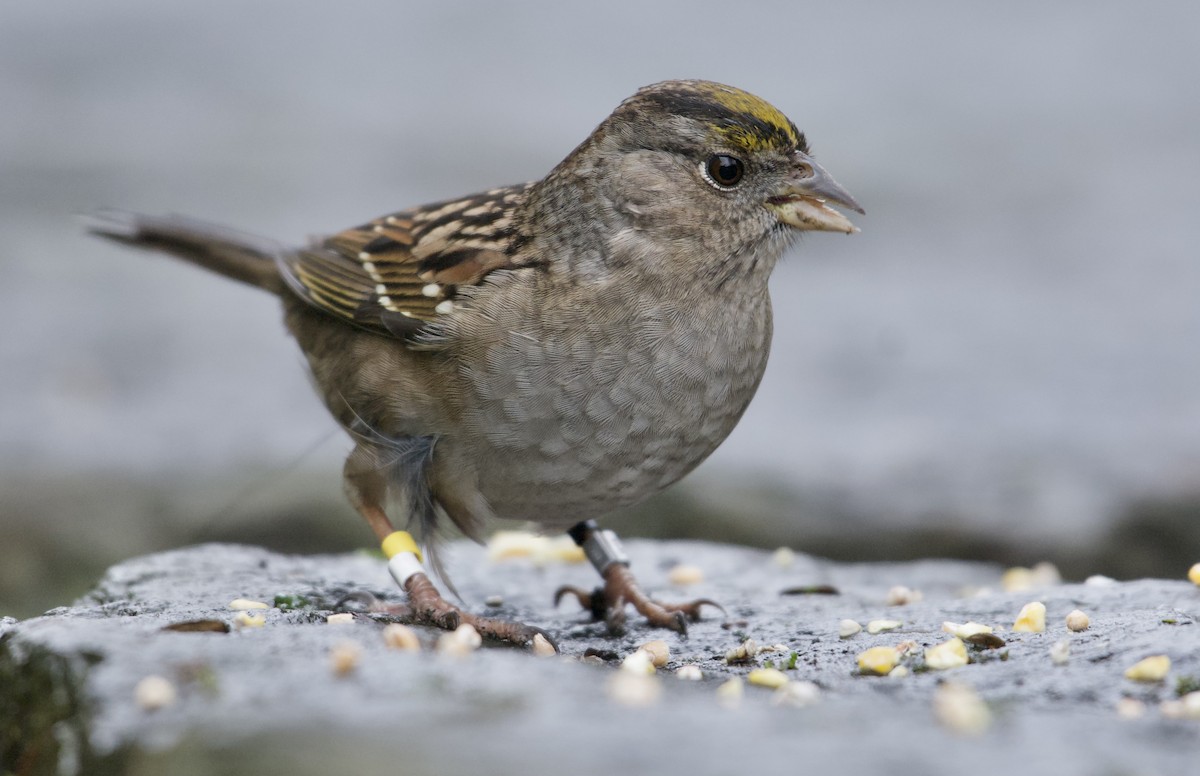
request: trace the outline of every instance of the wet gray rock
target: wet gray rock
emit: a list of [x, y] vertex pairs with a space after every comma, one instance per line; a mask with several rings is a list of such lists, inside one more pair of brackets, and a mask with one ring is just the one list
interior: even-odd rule
[[[0, 620], [0, 734], [4, 769], [24, 773], [438, 773], [713, 773], [809, 770], [828, 773], [953, 774], [1003, 766], [1025, 773], [1180, 774], [1200, 747], [1200, 721], [1164, 718], [1157, 706], [1200, 675], [1200, 591], [1185, 581], [1148, 580], [1104, 585], [1056, 585], [1020, 593], [998, 593], [999, 569], [988, 565], [935, 561], [894, 564], [841, 565], [801, 555], [784, 568], [763, 551], [701, 543], [636, 541], [628, 548], [642, 580], [663, 600], [713, 596], [728, 609], [692, 626], [687, 637], [651, 631], [633, 617], [626, 635], [613, 638], [570, 607], [551, 608], [551, 591], [561, 583], [591, 586], [595, 574], [587, 565], [536, 565], [524, 559], [492, 563], [483, 548], [455, 543], [447, 552], [456, 583], [471, 608], [482, 611], [489, 595], [504, 599], [492, 612], [544, 626], [557, 637], [563, 656], [541, 660], [511, 647], [485, 648], [463, 659], [388, 650], [381, 636], [383, 622], [363, 613], [348, 625], [330, 625], [324, 617], [352, 592], [400, 601], [380, 559], [364, 554], [292, 557], [246, 546], [206, 545], [139, 558], [113, 567], [85, 599], [30, 620]], [[1036, 598], [1048, 606], [1045, 634], [1001, 632], [1008, 644], [995, 651], [972, 651], [972, 664], [946, 672], [922, 671], [918, 659], [907, 677], [860, 677], [855, 656], [865, 648], [911, 640], [922, 647], [944, 641], [943, 620], [1010, 626], [1021, 605]], [[609, 693], [616, 661], [580, 660], [589, 648], [624, 656], [652, 637], [670, 645], [671, 664], [658, 674], [662, 696], [647, 708], [622, 705]], [[769, 660], [784, 666], [797, 653], [789, 677], [819, 684], [820, 702], [802, 709], [774, 704], [771, 690], [749, 685], [736, 709], [718, 702], [717, 686]], [[993, 712], [991, 729], [973, 738], [941, 728], [932, 711], [932, 695], [947, 678], [973, 685]], [[265, 611], [265, 626], [212, 633], [164, 632], [171, 623], [203, 619], [234, 623], [229, 601], [242, 597], [280, 604]], [[1126, 667], [1149, 654], [1168, 654], [1174, 666], [1164, 683], [1138, 684], [1122, 678]], [[177, 690], [176, 702], [152, 712], [135, 702], [137, 683], [151, 674], [167, 678]], [[746, 638], [787, 648], [743, 666], [725, 666], [723, 654]], [[897, 631], [839, 639], [836, 629], [842, 618], [902, 620]], [[339, 678], [331, 668], [330, 649], [346, 641], [362, 648], [357, 670]], [[680, 561], [703, 568], [706, 580], [685, 590], [669, 586], [666, 571]], [[922, 591], [923, 601], [903, 606], [886, 606], [888, 588], [900, 584]], [[1115, 707], [1126, 696], [1146, 702], [1148, 711], [1138, 719], [1121, 719]], [[1091, 615], [1091, 629], [1069, 634], [1062, 618], [1077, 607]], [[698, 665], [706, 677], [700, 682], [679, 681], [671, 672], [684, 664]], [[1070, 645], [1070, 663], [1054, 666], [1049, 647], [1064, 638]], [[780, 594], [831, 585], [837, 594]], [[421, 631], [426, 648], [438, 634]]]

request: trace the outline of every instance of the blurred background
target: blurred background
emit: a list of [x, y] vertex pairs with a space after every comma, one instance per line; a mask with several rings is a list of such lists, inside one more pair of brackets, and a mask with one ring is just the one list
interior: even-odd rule
[[29, 615], [77, 596], [113, 561], [148, 551], [216, 538], [300, 551], [330, 551], [374, 544], [340, 494], [340, 463], [349, 446], [317, 402], [272, 298], [193, 268], [86, 238], [75, 216], [101, 206], [188, 214], [294, 242], [403, 207], [542, 176], [637, 86], [668, 78], [706, 78], [738, 85], [774, 102], [806, 131], [819, 159], [867, 208], [858, 236], [810, 235], [773, 278], [778, 333], [760, 395], [726, 445], [680, 486], [611, 522], [627, 533], [702, 537], [861, 559], [946, 555], [1023, 563], [1052, 559], [1069, 575], [1181, 575], [1200, 555], [1200, 145], [1200, 4], [904, 2], [900, 4], [672, 2], [470, 4], [458, 3], [79, 0], [0, 7], [0, 577], [0, 614]]

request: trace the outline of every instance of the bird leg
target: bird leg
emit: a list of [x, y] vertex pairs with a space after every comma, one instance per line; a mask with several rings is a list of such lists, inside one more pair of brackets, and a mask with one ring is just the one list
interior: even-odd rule
[[568, 533], [585, 554], [604, 579], [604, 585], [590, 592], [573, 586], [563, 586], [556, 591], [555, 602], [556, 606], [566, 594], [573, 595], [585, 610], [589, 610], [595, 620], [604, 620], [612, 633], [623, 633], [625, 621], [625, 605], [630, 604], [654, 626], [686, 634], [688, 621], [699, 621], [701, 606], [710, 605], [725, 611], [711, 599], [702, 599], [676, 604], [662, 604], [648, 597], [641, 589], [629, 568], [629, 560], [614, 532], [600, 529], [593, 520], [577, 523]]
[[369, 457], [373, 451], [360, 447], [348, 458], [344, 480], [348, 497], [379, 539], [384, 553], [387, 557], [389, 573], [408, 597], [407, 605], [372, 607], [379, 611], [388, 612], [410, 624], [429, 626], [445, 630], [454, 630], [462, 624], [470, 624], [485, 638], [521, 646], [530, 646], [538, 633], [554, 645], [554, 640], [544, 631], [521, 623], [474, 615], [445, 600], [426, 574], [420, 549], [410, 533], [396, 530], [380, 504], [384, 494], [384, 486], [378, 468]]
[[383, 552], [389, 557], [388, 570], [392, 577], [408, 596], [408, 603], [399, 605], [375, 605], [372, 609], [394, 615], [408, 624], [428, 626], [451, 631], [463, 624], [469, 624], [484, 638], [520, 646], [531, 646], [535, 637], [540, 634], [553, 645], [555, 641], [544, 630], [517, 622], [474, 615], [445, 600], [425, 572], [415, 540], [407, 531], [391, 531], [382, 540]]

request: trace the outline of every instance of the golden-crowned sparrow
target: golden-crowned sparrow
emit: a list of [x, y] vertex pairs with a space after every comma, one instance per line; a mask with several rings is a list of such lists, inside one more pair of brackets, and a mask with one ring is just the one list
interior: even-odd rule
[[357, 443], [343, 470], [346, 494], [384, 543], [393, 575], [408, 594], [412, 619], [449, 628], [464, 620], [495, 637], [524, 643], [537, 629], [471, 615], [444, 600], [422, 572], [419, 549], [406, 531], [395, 531], [384, 507], [388, 500], [424, 544], [445, 517], [471, 536], [496, 516], [568, 528], [606, 580], [595, 596], [573, 591], [597, 614], [614, 618], [630, 602], [654, 624], [681, 630], [704, 602], [660, 606], [639, 591], [615, 536], [597, 528], [592, 519], [666, 488], [704, 460], [728, 436], [756, 390], [765, 368], [773, 327], [767, 280], [781, 255], [802, 230], [856, 231], [827, 201], [862, 213], [856, 202], [812, 159], [804, 136], [778, 109], [743, 90], [706, 81], [667, 81], [643, 88], [624, 102], [543, 179], [384, 216], [295, 250], [181, 217], [101, 213], [91, 230], [124, 243], [161, 250], [277, 294], [327, 407]]

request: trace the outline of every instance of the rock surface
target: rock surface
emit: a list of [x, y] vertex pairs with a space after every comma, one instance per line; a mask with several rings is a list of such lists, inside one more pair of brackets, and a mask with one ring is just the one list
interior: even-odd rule
[[[1015, 593], [1001, 592], [997, 567], [956, 562], [844, 565], [798, 555], [785, 566], [763, 551], [700, 543], [636, 541], [628, 549], [647, 588], [666, 600], [703, 596], [719, 599], [728, 610], [693, 625], [687, 638], [651, 631], [631, 616], [627, 634], [613, 638], [569, 607], [551, 608], [550, 593], [560, 583], [592, 586], [596, 575], [587, 565], [489, 559], [484, 548], [454, 543], [446, 553], [467, 606], [480, 611], [491, 595], [504, 599], [490, 611], [543, 626], [558, 639], [562, 656], [539, 659], [517, 649], [487, 647], [458, 660], [430, 652], [438, 634], [421, 630], [423, 652], [407, 653], [385, 648], [382, 622], [360, 613], [351, 624], [330, 625], [325, 618], [346, 594], [366, 592], [399, 602], [382, 561], [368, 555], [288, 556], [246, 546], [206, 545], [134, 559], [112, 568], [84, 600], [28, 620], [0, 620], [0, 732], [4, 770], [19, 773], [394, 773], [715, 773], [808, 770], [827, 773], [952, 774], [999, 767], [1025, 773], [1181, 774], [1200, 750], [1200, 720], [1167, 718], [1159, 706], [1200, 675], [1200, 590], [1183, 580], [1051, 586]], [[589, 648], [626, 656], [654, 637], [667, 641], [670, 663], [638, 688], [652, 690], [644, 707], [621, 702], [613, 693], [620, 661], [580, 660]], [[972, 664], [948, 671], [922, 670], [920, 649], [943, 642], [945, 620], [991, 624], [1008, 644], [996, 650], [969, 649]], [[796, 652], [789, 680], [819, 685], [819, 700], [803, 707], [778, 704], [772, 690], [747, 684], [739, 703], [723, 697], [722, 684], [770, 661], [784, 668]], [[935, 697], [948, 680], [973, 687], [990, 712], [991, 725], [975, 735], [954, 732], [934, 715]], [[863, 649], [914, 641], [906, 676], [859, 676], [855, 658]], [[1122, 677], [1128, 665], [1153, 654], [1167, 654], [1174, 663], [1164, 682], [1138, 684]], [[1046, 633], [1014, 633], [1010, 626], [1023, 604], [1044, 601], [1048, 612]], [[238, 597], [285, 605], [264, 610], [262, 627], [238, 627], [229, 603]], [[787, 650], [760, 654], [747, 665], [725, 665], [724, 654], [747, 638]], [[842, 620], [899, 619], [897, 630], [838, 638]], [[705, 580], [686, 589], [670, 587], [667, 571], [680, 562], [701, 568]], [[232, 626], [228, 633], [164, 632], [168, 623], [212, 619]], [[138, 684], [150, 675], [168, 679], [175, 697], [138, 698]], [[338, 676], [330, 652], [348, 642], [360, 649], [356, 668]], [[922, 601], [898, 606], [885, 604], [895, 584], [922, 592]], [[1090, 629], [1071, 634], [1063, 617], [1077, 607], [1091, 616]], [[681, 665], [698, 665], [705, 678], [693, 683], [672, 675]], [[1066, 665], [1055, 665], [1050, 648], [1064, 639], [1070, 646]], [[1140, 708], [1126, 698], [1144, 702], [1144, 714], [1126, 719], [1117, 707]], [[813, 594], [823, 584], [837, 593]]]

